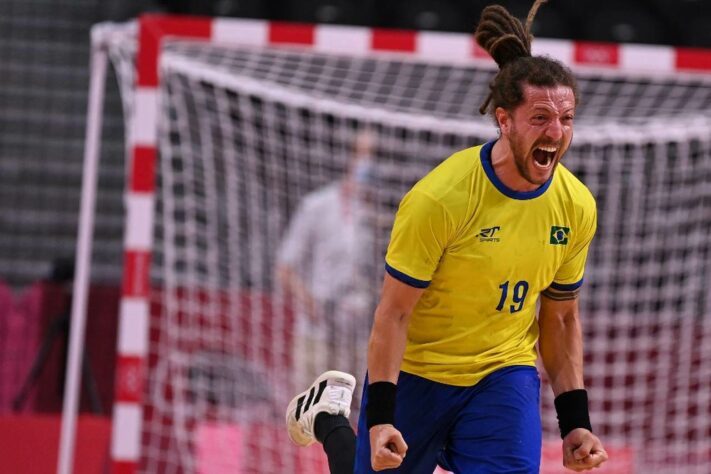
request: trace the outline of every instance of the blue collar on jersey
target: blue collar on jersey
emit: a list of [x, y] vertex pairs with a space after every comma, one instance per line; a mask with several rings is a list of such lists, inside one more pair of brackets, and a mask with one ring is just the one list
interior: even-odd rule
[[549, 179], [542, 185], [538, 188], [532, 191], [521, 192], [510, 189], [497, 177], [494, 171], [491, 158], [491, 152], [496, 141], [496, 139], [483, 145], [480, 152], [480, 157], [485, 173], [496, 189], [506, 196], [518, 200], [526, 200], [535, 198], [540, 196], [547, 190], [551, 183], [555, 174], [554, 172]]

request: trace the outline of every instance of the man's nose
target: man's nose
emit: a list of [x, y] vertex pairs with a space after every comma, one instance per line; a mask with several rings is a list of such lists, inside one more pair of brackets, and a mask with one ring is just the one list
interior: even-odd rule
[[558, 141], [562, 138], [563, 134], [562, 125], [559, 120], [552, 120], [546, 130], [546, 136], [554, 140]]

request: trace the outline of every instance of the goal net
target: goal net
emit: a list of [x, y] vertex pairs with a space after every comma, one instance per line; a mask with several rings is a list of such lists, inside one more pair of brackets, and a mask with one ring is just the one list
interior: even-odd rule
[[[313, 377], [328, 368], [364, 374], [367, 336], [383, 273], [383, 259], [396, 206], [412, 184], [454, 151], [497, 138], [491, 120], [476, 115], [495, 70], [484, 60], [447, 60], [409, 55], [327, 53], [305, 48], [225, 44], [176, 38], [163, 41], [159, 56], [156, 185], [150, 289], [151, 311], [140, 445], [140, 469], [145, 472], [327, 472], [320, 449], [294, 449], [286, 437], [283, 418], [287, 401]], [[585, 371], [594, 428], [613, 453], [608, 472], [671, 473], [707, 473], [711, 456], [711, 168], [711, 76], [700, 74], [635, 74], [590, 68], [578, 70], [582, 100], [577, 116], [576, 136], [564, 162], [591, 190], [598, 203], [599, 226], [590, 254], [580, 303], [585, 342]], [[110, 55], [120, 76], [130, 131], [143, 122], [132, 96], [136, 93], [133, 63], [139, 44], [132, 33], [110, 41]], [[543, 472], [559, 472], [559, 443], [550, 389], [545, 385], [541, 395], [544, 438], [555, 444], [556, 455], [544, 456]]]

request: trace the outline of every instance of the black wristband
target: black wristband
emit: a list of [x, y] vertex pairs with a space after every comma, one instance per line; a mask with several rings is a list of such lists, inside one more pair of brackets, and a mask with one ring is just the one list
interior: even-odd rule
[[592, 431], [589, 415], [587, 391], [583, 389], [577, 389], [562, 393], [555, 398], [554, 403], [557, 414], [561, 437], [564, 438], [571, 431], [577, 428], [583, 428]]
[[390, 382], [382, 381], [369, 384], [367, 388], [367, 397], [366, 412], [367, 428], [369, 429], [373, 426], [381, 424], [394, 424], [394, 420], [396, 393], [396, 384]]

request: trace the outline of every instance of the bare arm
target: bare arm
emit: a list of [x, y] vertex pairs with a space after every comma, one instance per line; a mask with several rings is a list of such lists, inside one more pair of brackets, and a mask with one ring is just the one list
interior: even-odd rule
[[309, 289], [304, 283], [301, 277], [288, 265], [282, 264], [276, 269], [276, 276], [279, 283], [287, 294], [292, 296], [304, 309], [309, 317], [313, 320], [318, 319], [316, 300]]
[[368, 348], [368, 370], [370, 383], [381, 381], [397, 383], [398, 376], [405, 348], [410, 315], [415, 305], [424, 291], [424, 289], [415, 288], [403, 283], [386, 273], [384, 280], [380, 301], [376, 310]]
[[[411, 312], [424, 290], [412, 287], [386, 274], [384, 281], [381, 298], [376, 311], [368, 349], [368, 359], [369, 383], [380, 382], [397, 383], [398, 377], [407, 339], [407, 330]], [[399, 467], [407, 451], [407, 445], [400, 432], [391, 424], [377, 424], [370, 428], [369, 433], [371, 448], [371, 466], [377, 471]]]
[[584, 388], [583, 375], [583, 349], [581, 328], [579, 318], [578, 299], [554, 300], [544, 295], [541, 298], [539, 317], [540, 334], [539, 339], [539, 350], [543, 364], [551, 383], [555, 397], [566, 391]]
[[[544, 367], [547, 372], [555, 397], [562, 393], [584, 388], [583, 373], [583, 351], [582, 334], [579, 316], [577, 294], [567, 295], [551, 292], [542, 294], [539, 316], [539, 349]], [[577, 472], [585, 471], [597, 467], [606, 461], [608, 457], [600, 440], [590, 431], [585, 428], [576, 428], [569, 432], [563, 440], [563, 459], [565, 467]]]

